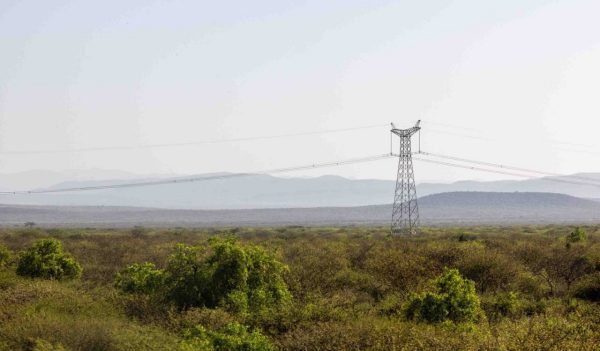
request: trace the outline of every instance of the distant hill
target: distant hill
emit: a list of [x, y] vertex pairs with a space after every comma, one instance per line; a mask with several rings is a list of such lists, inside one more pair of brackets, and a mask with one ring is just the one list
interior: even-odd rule
[[[32, 221], [41, 225], [60, 226], [115, 226], [126, 227], [135, 225], [156, 226], [198, 226], [202, 227], [223, 226], [313, 225], [388, 225], [391, 214], [391, 205], [383, 205], [352, 207], [281, 208], [269, 209], [215, 210], [175, 210], [148, 208], [94, 206], [90, 207], [30, 206], [0, 205], [0, 226], [22, 225], [25, 221]], [[546, 193], [528, 193], [454, 192], [425, 196], [419, 200], [422, 224], [431, 225], [451, 224], [455, 225], [488, 224], [600, 223], [600, 202], [593, 201], [560, 194]]]
[[518, 192], [505, 193], [499, 192], [452, 192], [432, 195], [421, 198], [419, 202], [422, 216], [425, 222], [432, 223], [487, 223], [491, 224], [518, 223], [557, 223], [580, 222], [600, 222], [600, 202], [575, 197], [568, 195], [552, 193]]
[[[252, 176], [197, 182], [112, 190], [105, 190], [71, 193], [5, 196], [0, 199], [3, 203], [15, 204], [79, 206], [117, 206], [150, 207], [178, 209], [233, 209], [258, 208], [323, 207], [345, 207], [375, 205], [392, 201], [395, 182], [390, 180], [349, 179], [337, 176], [325, 176], [313, 178], [283, 178], [266, 175], [252, 175]], [[600, 186], [590, 186], [548, 181], [541, 179], [496, 181], [490, 182], [463, 181], [448, 184], [434, 183], [418, 184], [417, 190], [420, 197], [438, 193], [464, 191], [495, 192], [537, 192], [560, 193], [583, 198], [600, 198]], [[48, 187], [53, 189], [67, 187], [90, 186], [163, 179], [157, 176], [144, 178], [131, 178], [127, 177], [110, 180], [78, 181], [62, 182]], [[600, 173], [578, 174], [578, 176], [598, 180], [600, 185]], [[6, 184], [0, 184], [0, 188], [6, 189]]]
[[[434, 183], [426, 183], [418, 184], [418, 190], [420, 194], [425, 195], [446, 192], [469, 191], [492, 192], [536, 192], [559, 193], [582, 198], [600, 198], [600, 173], [579, 173], [564, 177], [557, 176], [520, 180], [507, 180], [483, 182], [475, 181], [461, 181], [448, 184]], [[599, 185], [585, 185], [562, 182], [550, 181], [553, 180], [579, 182], [595, 182]]]
[[513, 208], [539, 208], [544, 209], [561, 208], [586, 208], [595, 209], [599, 208], [597, 203], [590, 199], [583, 199], [563, 194], [531, 192], [480, 192], [471, 191], [467, 192], [449, 192], [426, 196], [419, 199], [419, 203], [426, 207], [446, 207], [450, 206], [471, 207]]

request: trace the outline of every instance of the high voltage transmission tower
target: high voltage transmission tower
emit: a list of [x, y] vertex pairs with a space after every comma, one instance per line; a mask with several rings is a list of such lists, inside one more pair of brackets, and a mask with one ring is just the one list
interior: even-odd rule
[[400, 137], [399, 159], [392, 216], [391, 231], [392, 235], [408, 235], [417, 234], [419, 222], [419, 213], [418, 209], [416, 187], [414, 177], [411, 146], [411, 137], [421, 129], [419, 119], [413, 128], [405, 129], [397, 129], [392, 122], [391, 134], [392, 133]]

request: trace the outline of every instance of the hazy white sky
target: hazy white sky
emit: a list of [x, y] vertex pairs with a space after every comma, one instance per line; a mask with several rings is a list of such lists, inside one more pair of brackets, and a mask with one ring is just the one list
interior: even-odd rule
[[[251, 171], [378, 154], [390, 151], [386, 123], [411, 126], [416, 119], [424, 119], [422, 145], [425, 150], [560, 173], [600, 171], [600, 0], [528, 1], [358, 1], [354, 0], [326, 1], [48, 1], [0, 0], [0, 174], [27, 170], [116, 169], [138, 173], [171, 173], [186, 174], [219, 171]], [[367, 125], [383, 125], [372, 129], [326, 135], [171, 148], [48, 154], [11, 154], [5, 152], [187, 142], [236, 137], [282, 134]], [[394, 160], [300, 173], [304, 175], [335, 174], [360, 178], [395, 178]], [[507, 178], [416, 163], [417, 181]]]

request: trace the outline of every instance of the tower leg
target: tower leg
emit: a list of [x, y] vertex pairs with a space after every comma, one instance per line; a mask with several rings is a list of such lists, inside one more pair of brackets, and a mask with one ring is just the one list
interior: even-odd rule
[[411, 134], [400, 136], [400, 148], [396, 187], [393, 206], [391, 230], [392, 235], [412, 235], [417, 234], [419, 222], [419, 215], [416, 188], [414, 177], [411, 148]]

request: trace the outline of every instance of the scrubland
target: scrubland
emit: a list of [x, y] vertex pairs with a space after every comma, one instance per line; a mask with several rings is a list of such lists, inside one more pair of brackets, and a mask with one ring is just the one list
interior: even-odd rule
[[[0, 350], [426, 350], [600, 350], [600, 226], [511, 226], [503, 227], [423, 228], [419, 237], [389, 237], [387, 228], [346, 227], [336, 228], [309, 228], [301, 227], [212, 229], [46, 229], [40, 228], [0, 229]], [[41, 253], [40, 239], [56, 238], [66, 256]]]

